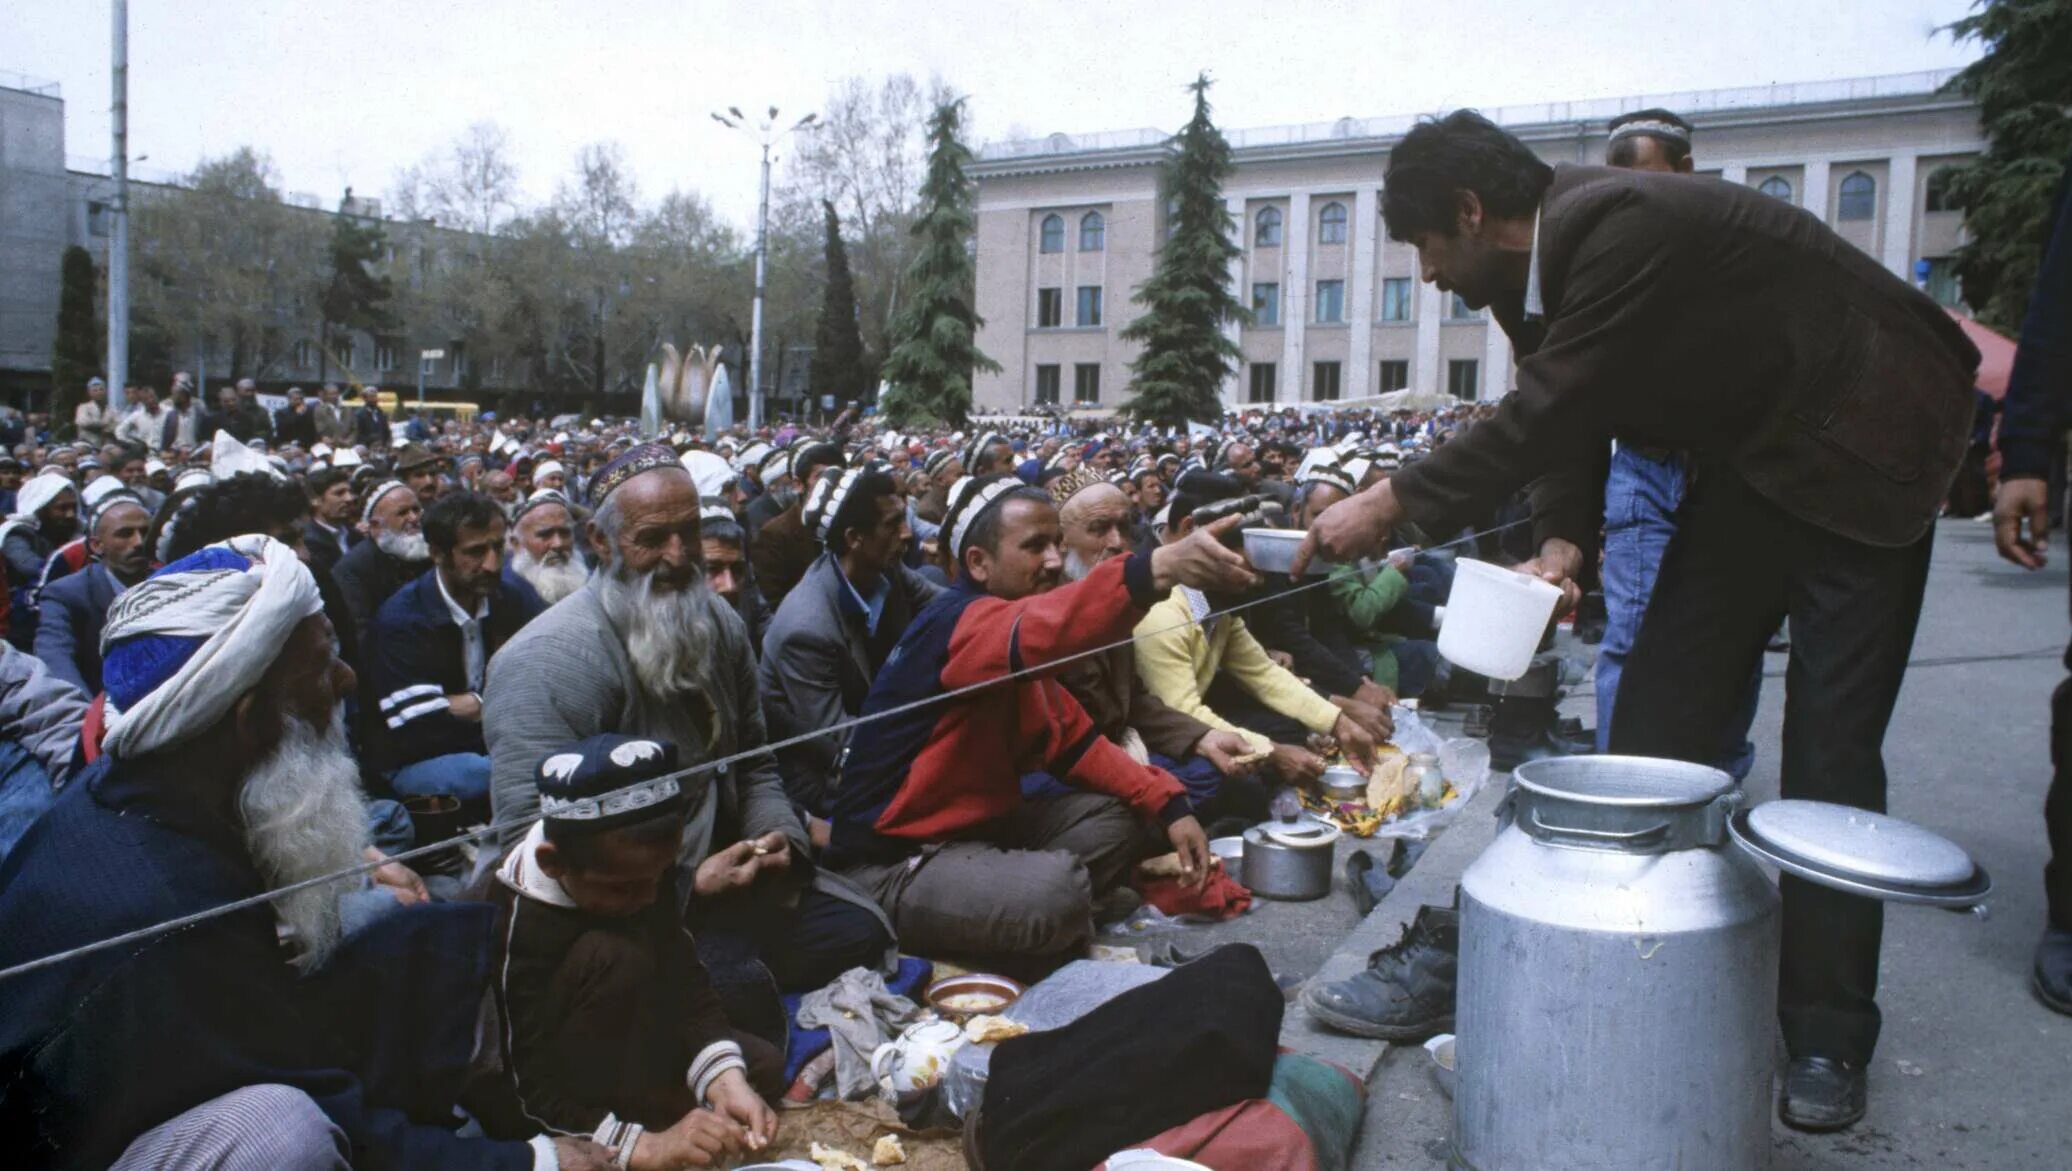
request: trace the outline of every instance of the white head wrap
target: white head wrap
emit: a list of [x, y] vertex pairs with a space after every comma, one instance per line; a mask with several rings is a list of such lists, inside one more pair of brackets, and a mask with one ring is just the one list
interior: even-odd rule
[[738, 477], [733, 467], [722, 457], [709, 451], [687, 451], [680, 456], [680, 461], [691, 476], [701, 497], [715, 497], [723, 494], [727, 486]]
[[41, 511], [59, 498], [66, 492], [76, 492], [77, 488], [70, 479], [56, 472], [46, 472], [33, 477], [24, 482], [17, 491], [16, 510], [10, 519], [24, 520], [32, 523], [36, 522], [35, 514]]
[[560, 474], [566, 476], [566, 469], [563, 464], [555, 460], [548, 460], [538, 464], [534, 469], [533, 475], [535, 483], [544, 477], [551, 474]]
[[373, 512], [384, 497], [394, 491], [401, 490], [408, 491], [407, 485], [398, 480], [389, 480], [380, 484], [370, 492], [363, 508], [362, 522], [366, 522], [371, 519]]
[[249, 473], [265, 474], [274, 478], [284, 478], [265, 455], [240, 442], [223, 430], [217, 430], [212, 445], [211, 468], [214, 478], [219, 481], [227, 480], [235, 475]]

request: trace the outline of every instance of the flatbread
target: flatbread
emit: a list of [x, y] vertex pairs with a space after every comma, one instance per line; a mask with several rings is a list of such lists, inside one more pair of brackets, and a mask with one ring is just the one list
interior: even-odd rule
[[814, 1142], [810, 1148], [810, 1158], [825, 1171], [870, 1171], [869, 1166], [855, 1156], [841, 1149]]
[[989, 1043], [1027, 1034], [1030, 1030], [1026, 1024], [995, 1015], [981, 1015], [970, 1018], [965, 1027], [965, 1038], [972, 1043]]
[[1367, 790], [1367, 805], [1374, 811], [1386, 817], [1409, 793], [1407, 770], [1409, 762], [1408, 756], [1399, 752], [1379, 757], [1370, 775]]
[[872, 1165], [879, 1167], [898, 1165], [906, 1163], [907, 1159], [906, 1153], [897, 1135], [887, 1134], [876, 1141], [872, 1155]]

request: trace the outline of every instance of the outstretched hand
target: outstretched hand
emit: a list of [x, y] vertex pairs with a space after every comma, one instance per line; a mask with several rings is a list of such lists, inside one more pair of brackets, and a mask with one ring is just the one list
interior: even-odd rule
[[1233, 514], [1204, 527], [1199, 527], [1180, 540], [1155, 550], [1151, 559], [1154, 587], [1162, 593], [1169, 591], [1177, 584], [1201, 590], [1229, 594], [1249, 590], [1258, 584], [1259, 578], [1242, 555], [1222, 543], [1222, 538], [1238, 529], [1245, 519], [1241, 514]]
[[1349, 562], [1383, 551], [1391, 531], [1406, 518], [1388, 480], [1383, 480], [1373, 486], [1329, 507], [1313, 523], [1294, 556], [1290, 574], [1296, 578], [1305, 573], [1311, 561], [1319, 556], [1338, 562]]

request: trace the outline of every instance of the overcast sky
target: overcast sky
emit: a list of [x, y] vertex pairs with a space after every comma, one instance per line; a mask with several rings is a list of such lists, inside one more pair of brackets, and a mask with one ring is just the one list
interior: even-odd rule
[[[1182, 85], [1203, 67], [1214, 75], [1218, 122], [1232, 128], [1433, 110], [1850, 77], [1961, 66], [1977, 52], [1933, 31], [1969, 10], [1969, 0], [1420, 0], [1043, 0], [709, 0], [351, 0], [133, 0], [130, 6], [131, 151], [145, 172], [181, 170], [247, 143], [270, 153], [288, 190], [318, 192], [328, 205], [348, 182], [364, 195], [385, 193], [395, 172], [479, 120], [495, 120], [511, 133], [527, 193], [546, 197], [584, 142], [618, 140], [648, 199], [677, 186], [701, 191], [738, 226], [754, 216], [757, 152], [707, 119], [713, 108], [781, 106], [786, 123], [816, 107], [832, 83], [850, 75], [936, 74], [970, 97], [977, 142], [1020, 129], [1040, 133], [1176, 126], [1187, 113]], [[61, 82], [68, 105], [68, 150], [76, 159], [109, 157], [110, 27], [108, 0], [0, 0], [0, 68]]]

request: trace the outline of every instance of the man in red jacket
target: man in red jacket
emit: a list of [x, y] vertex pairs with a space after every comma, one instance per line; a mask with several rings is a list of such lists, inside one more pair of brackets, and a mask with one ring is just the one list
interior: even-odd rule
[[[1158, 824], [1196, 885], [1208, 874], [1207, 842], [1179, 781], [1162, 769], [1138, 763], [1099, 730], [1052, 672], [1006, 678], [1029, 668], [1055, 665], [1128, 639], [1147, 609], [1178, 584], [1236, 593], [1257, 580], [1243, 559], [1217, 541], [1238, 517], [1155, 551], [1109, 559], [1079, 581], [1065, 586], [1058, 514], [1047, 494], [1006, 475], [960, 480], [950, 493], [943, 538], [961, 570], [958, 581], [915, 617], [875, 680], [845, 757], [833, 804], [831, 843], [824, 860], [878, 897], [908, 951], [978, 958], [1026, 972], [1044, 971], [1082, 948], [1091, 936], [1093, 899], [1125, 879], [1147, 842], [1146, 825]], [[1018, 778], [1043, 771], [1080, 792], [1025, 801]]]

